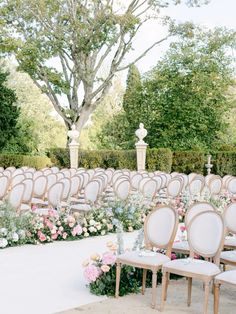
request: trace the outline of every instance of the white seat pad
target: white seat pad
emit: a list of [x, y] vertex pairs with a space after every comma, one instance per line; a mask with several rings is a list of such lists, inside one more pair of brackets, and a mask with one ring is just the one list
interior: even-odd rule
[[47, 201], [41, 200], [43, 199], [36, 198], [32, 198], [32, 199], [31, 203], [34, 204], [36, 204], [47, 205]]
[[177, 250], [184, 250], [189, 251], [189, 246], [188, 241], [177, 241], [173, 243], [172, 249], [174, 252], [175, 248]]
[[140, 252], [136, 251], [131, 251], [133, 252], [127, 252], [118, 256], [117, 258], [120, 260], [128, 263], [143, 264], [150, 266], [150, 267], [155, 266], [160, 266], [169, 261], [170, 261], [170, 258], [167, 256], [163, 254], [159, 253], [155, 253], [155, 255], [153, 256], [140, 256]]
[[228, 270], [230, 271], [223, 272], [215, 277], [215, 280], [223, 281], [227, 283], [234, 284], [236, 285], [236, 270]]
[[21, 204], [20, 209], [21, 210], [25, 211], [24, 210], [26, 211], [29, 210], [31, 210], [31, 209], [30, 205], [26, 204]]
[[91, 206], [86, 204], [75, 204], [77, 205], [72, 205], [71, 208], [72, 210], [83, 211], [89, 211], [91, 210]]
[[49, 208], [37, 208], [35, 211], [35, 213], [43, 215], [48, 215]]
[[221, 252], [220, 258], [226, 260], [230, 261], [231, 262], [235, 262], [236, 264], [236, 250], [232, 251], [225, 251]]
[[236, 248], [236, 237], [234, 236], [227, 236], [225, 239], [224, 245], [229, 246], [235, 246]]
[[177, 259], [166, 263], [163, 267], [168, 273], [168, 268], [170, 268], [177, 271], [182, 271], [186, 273], [190, 273], [202, 275], [207, 276], [214, 276], [220, 273], [220, 270], [218, 266], [213, 263], [202, 260], [195, 259], [189, 258], [185, 258], [187, 259]]

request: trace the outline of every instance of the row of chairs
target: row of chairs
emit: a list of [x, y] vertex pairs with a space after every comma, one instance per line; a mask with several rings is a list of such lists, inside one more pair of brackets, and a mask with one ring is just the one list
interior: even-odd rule
[[[206, 203], [199, 203], [195, 213], [189, 212], [187, 220], [187, 232], [189, 248], [189, 257], [179, 259], [171, 260], [171, 255], [173, 243], [178, 229], [178, 215], [172, 207], [165, 205], [160, 206], [153, 210], [147, 217], [144, 224], [145, 246], [146, 251], [138, 251], [126, 252], [117, 256], [116, 265], [117, 265], [116, 276], [116, 297], [119, 297], [119, 288], [121, 269], [121, 265], [128, 265], [143, 269], [143, 282], [142, 293], [144, 294], [145, 290], [147, 270], [152, 270], [152, 307], [156, 308], [156, 296], [157, 274], [158, 270], [162, 269], [162, 293], [160, 310], [164, 311], [164, 304], [166, 300], [170, 274], [180, 275], [188, 278], [188, 294], [187, 303], [190, 307], [191, 301], [192, 279], [202, 280], [204, 283], [205, 296], [204, 307], [204, 314], [208, 312], [208, 303], [210, 284], [215, 281], [214, 292], [215, 297], [214, 308], [214, 313], [218, 314], [219, 292], [219, 286], [223, 283], [229, 282], [236, 285], [236, 270], [228, 272], [221, 272], [220, 263], [229, 263], [224, 258], [222, 250], [225, 242], [225, 237], [228, 232], [232, 232], [236, 233], [236, 216], [234, 213], [236, 204], [226, 209], [224, 217], [216, 211], [206, 207]], [[230, 264], [236, 266], [236, 251], [230, 251], [231, 260]], [[196, 254], [203, 259], [195, 259]], [[234, 256], [234, 261], [232, 264], [232, 256]]]
[[6, 169], [0, 168], [0, 200], [8, 198], [11, 204], [19, 210], [27, 210], [34, 204], [46, 207], [47, 206], [55, 207], [60, 203], [62, 207], [70, 202], [73, 211], [87, 211], [91, 209], [91, 203], [99, 206], [99, 201], [103, 198], [109, 202], [117, 198], [123, 200], [127, 199], [132, 194], [139, 193], [143, 195], [144, 199], [151, 201], [158, 199], [159, 197], [174, 198], [180, 195], [187, 189], [191, 195], [201, 194], [204, 188], [208, 188], [210, 195], [219, 195], [223, 189], [231, 188], [231, 195], [236, 182], [236, 178], [229, 176], [225, 176], [222, 180], [219, 176], [211, 175], [204, 177], [200, 175], [192, 173], [188, 175], [177, 173], [168, 174], [158, 171], [152, 172], [140, 171], [142, 172], [130, 171], [126, 169], [120, 170], [96, 168], [87, 170], [83, 168], [73, 169], [64, 169], [60, 170], [57, 167], [47, 168], [37, 171], [33, 168], [22, 167], [17, 169], [12, 166]]

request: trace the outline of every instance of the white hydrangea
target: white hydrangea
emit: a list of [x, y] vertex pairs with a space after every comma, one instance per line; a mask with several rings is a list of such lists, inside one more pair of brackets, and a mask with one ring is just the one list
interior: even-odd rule
[[17, 242], [19, 239], [19, 235], [15, 232], [12, 233], [12, 238], [13, 242]]
[[0, 238], [0, 248], [5, 248], [8, 244], [8, 243], [7, 239], [3, 238]]
[[0, 231], [0, 235], [2, 236], [6, 236], [8, 232], [9, 231], [5, 228], [1, 228]]

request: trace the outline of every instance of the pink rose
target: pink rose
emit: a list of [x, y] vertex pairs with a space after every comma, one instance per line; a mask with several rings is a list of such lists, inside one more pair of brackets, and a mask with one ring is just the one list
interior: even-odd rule
[[93, 265], [90, 265], [85, 268], [84, 275], [87, 281], [90, 282], [95, 282], [99, 276], [100, 276], [101, 272], [99, 268]]
[[31, 209], [33, 212], [36, 211], [37, 208], [36, 205], [32, 205]]
[[54, 224], [47, 219], [46, 218], [44, 222], [45, 224], [49, 229], [53, 229], [54, 228]]
[[180, 226], [180, 231], [183, 232], [186, 230], [186, 226]]
[[39, 239], [41, 242], [47, 241], [46, 240], [46, 236], [40, 231], [39, 230], [37, 234]]
[[102, 263], [108, 265], [114, 264], [116, 260], [116, 256], [110, 252], [107, 252], [103, 254], [102, 259]]
[[68, 235], [66, 232], [63, 232], [62, 236], [64, 240], [65, 239], [66, 239]]
[[58, 237], [58, 233], [56, 233], [51, 236], [52, 240], [56, 240]]
[[82, 227], [79, 225], [78, 225], [74, 227], [72, 231], [72, 235], [74, 236], [79, 235], [82, 233]]
[[175, 253], [171, 253], [171, 260], [173, 260], [177, 259], [177, 257]]

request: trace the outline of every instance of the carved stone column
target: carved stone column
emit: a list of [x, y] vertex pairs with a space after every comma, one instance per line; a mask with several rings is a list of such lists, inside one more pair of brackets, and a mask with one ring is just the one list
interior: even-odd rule
[[78, 158], [79, 146], [78, 139], [79, 135], [79, 131], [77, 131], [75, 125], [73, 124], [71, 129], [67, 134], [71, 141], [69, 145], [70, 157], [70, 167], [73, 168], [78, 168]]
[[145, 170], [146, 158], [146, 152], [148, 144], [143, 141], [147, 134], [147, 130], [144, 127], [143, 123], [140, 123], [139, 128], [140, 129], [136, 130], [135, 135], [138, 137], [139, 141], [135, 144], [136, 148], [137, 164], [137, 169], [138, 171]]

